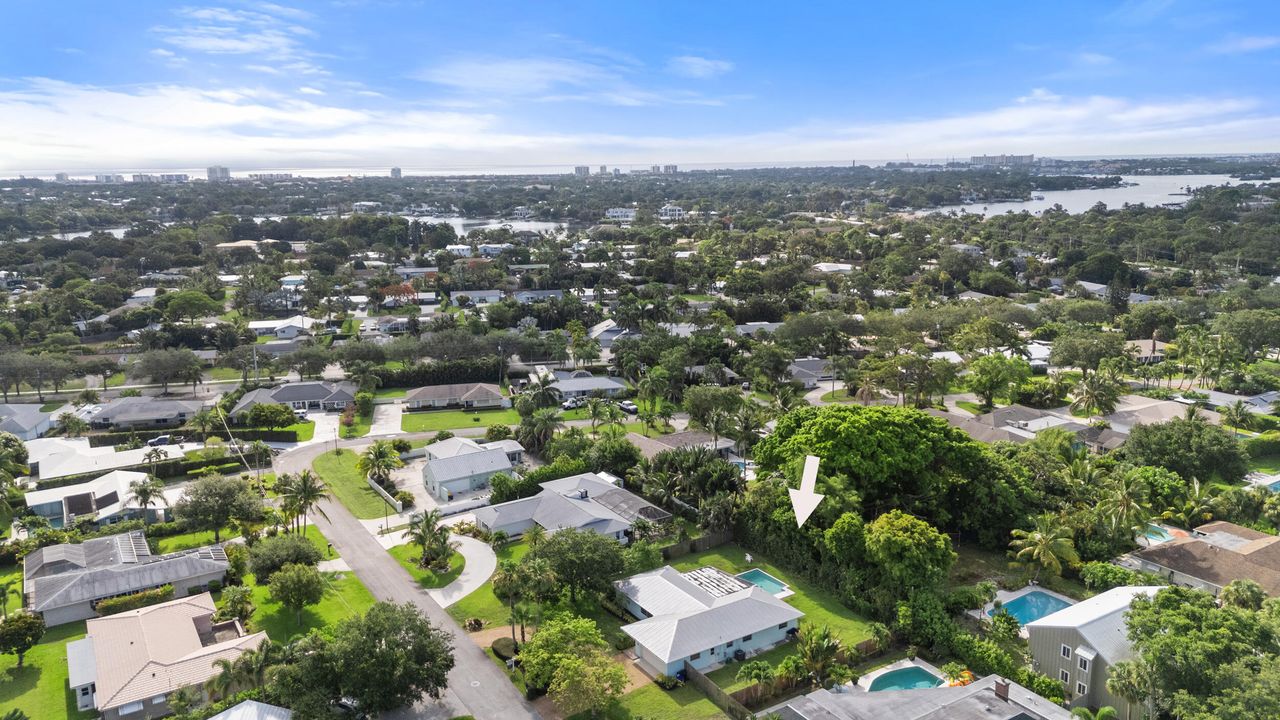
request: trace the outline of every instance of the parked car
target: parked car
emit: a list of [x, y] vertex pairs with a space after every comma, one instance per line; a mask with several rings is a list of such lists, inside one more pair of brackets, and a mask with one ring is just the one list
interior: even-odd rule
[[294, 412], [296, 418], [301, 421], [306, 421], [308, 418], [306, 410], [302, 409], [295, 409]]
[[151, 447], [155, 447], [169, 445], [171, 442], [171, 435], [161, 435], [147, 441], [146, 444]]
[[569, 410], [581, 407], [586, 404], [586, 398], [582, 397], [575, 397], [565, 400], [561, 405], [562, 409]]
[[634, 402], [627, 400], [618, 403], [619, 408], [628, 414], [634, 415], [638, 413], [638, 407]]

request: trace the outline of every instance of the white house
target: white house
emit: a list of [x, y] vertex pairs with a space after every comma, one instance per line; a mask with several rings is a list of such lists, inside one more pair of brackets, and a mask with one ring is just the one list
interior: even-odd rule
[[686, 213], [683, 208], [670, 204], [666, 204], [660, 208], [658, 215], [660, 220], [665, 222], [670, 221], [676, 221], [684, 219]]
[[451, 300], [456, 304], [460, 298], [465, 297], [470, 300], [471, 304], [478, 307], [496, 303], [501, 301], [503, 297], [503, 291], [495, 289], [477, 289], [475, 290], [456, 290], [451, 293]]
[[489, 478], [498, 473], [510, 473], [523, 457], [524, 447], [514, 440], [506, 440], [480, 444], [469, 438], [455, 437], [425, 446], [427, 461], [422, 470], [424, 486], [433, 497], [443, 501], [451, 501], [457, 494], [488, 488]]
[[812, 269], [816, 272], [826, 274], [850, 274], [853, 270], [853, 265], [849, 263], [825, 262], [813, 264]]
[[[110, 524], [120, 521], [143, 517], [144, 510], [132, 496], [131, 483], [147, 479], [147, 473], [115, 470], [90, 481], [29, 492], [23, 497], [31, 511], [50, 520], [52, 527], [59, 528], [74, 524], [78, 519], [93, 518], [100, 524]], [[176, 502], [182, 491], [176, 488], [172, 493], [165, 493], [166, 499], [162, 502], [158, 500], [145, 510], [148, 520], [162, 522], [170, 519], [170, 503]]]
[[52, 412], [44, 412], [40, 404], [0, 404], [0, 432], [10, 432], [21, 440], [26, 441], [37, 439], [50, 430], [54, 422], [54, 416]]
[[570, 373], [559, 372], [555, 373], [556, 381], [550, 384], [564, 399], [597, 395], [612, 397], [621, 393], [627, 389], [625, 384], [615, 378], [595, 376], [586, 371], [581, 370]]
[[476, 524], [488, 532], [503, 531], [509, 536], [521, 535], [536, 524], [551, 533], [564, 529], [590, 530], [623, 543], [629, 542], [629, 532], [635, 520], [642, 518], [650, 522], [666, 522], [672, 515], [622, 488], [620, 479], [606, 473], [584, 473], [540, 484], [543, 491], [534, 496], [477, 509], [474, 514]]
[[631, 613], [643, 620], [621, 627], [622, 631], [634, 639], [637, 662], [650, 673], [673, 675], [683, 670], [685, 662], [700, 670], [720, 665], [728, 660], [749, 657], [786, 641], [797, 629], [803, 613], [759, 586], [709, 566], [681, 574], [669, 565], [615, 582], [618, 599]]
[[260, 337], [269, 336], [274, 336], [280, 339], [292, 339], [302, 335], [310, 334], [311, 329], [320, 321], [301, 315], [295, 315], [281, 319], [272, 319], [252, 321], [248, 322], [248, 328]]
[[633, 208], [608, 208], [605, 213], [606, 219], [622, 222], [634, 222], [637, 214], [637, 210]]

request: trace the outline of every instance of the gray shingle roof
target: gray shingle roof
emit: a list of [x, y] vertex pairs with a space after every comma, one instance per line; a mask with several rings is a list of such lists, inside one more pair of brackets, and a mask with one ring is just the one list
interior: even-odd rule
[[907, 690], [867, 692], [857, 691], [834, 693], [824, 689], [790, 701], [777, 712], [785, 720], [1068, 720], [1072, 717], [1069, 711], [1015, 683], [1009, 682], [1008, 699], [998, 697], [995, 690], [997, 676], [989, 675], [966, 686]]
[[489, 473], [505, 472], [511, 469], [512, 465], [505, 451], [497, 449], [477, 451], [429, 461], [426, 466], [437, 481], [444, 482]]

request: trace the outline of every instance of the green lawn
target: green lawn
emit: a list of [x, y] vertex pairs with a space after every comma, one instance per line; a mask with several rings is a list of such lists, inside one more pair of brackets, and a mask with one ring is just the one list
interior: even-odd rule
[[[516, 425], [520, 423], [520, 416], [513, 408], [468, 411], [464, 410], [444, 410], [420, 412], [405, 412], [402, 417], [402, 431], [407, 432], [425, 432], [457, 429], [469, 427], [484, 427], [494, 424]], [[580, 408], [562, 412], [562, 418], [567, 421], [585, 419], [585, 409]]]
[[294, 431], [297, 435], [298, 442], [305, 442], [309, 441], [314, 437], [315, 425], [315, 421], [306, 421], [293, 424], [282, 429], [286, 431]]
[[253, 600], [256, 609], [249, 621], [249, 631], [265, 631], [271, 639], [277, 642], [285, 642], [294, 636], [308, 633], [311, 629], [332, 626], [353, 615], [364, 612], [375, 603], [375, 599], [351, 571], [335, 573], [323, 573], [327, 587], [321, 602], [303, 609], [300, 625], [294, 612], [271, 600], [269, 588], [254, 584], [252, 575], [246, 575], [245, 582], [252, 588]]
[[[214, 533], [210, 531], [195, 531], [166, 537], [156, 538], [158, 554], [166, 554], [209, 545], [214, 542]], [[225, 541], [237, 535], [234, 531], [224, 530], [221, 534], [221, 540]]]
[[368, 434], [371, 427], [372, 419], [372, 415], [366, 416], [357, 414], [354, 418], [354, 422], [352, 426], [348, 427], [342, 427], [341, 432], [343, 438], [351, 438], [362, 437]]
[[[717, 720], [728, 717], [697, 689], [687, 684], [668, 692], [652, 683], [626, 694], [603, 714], [607, 720]], [[589, 717], [584, 714], [573, 719]]]
[[643, 422], [630, 422], [623, 425], [624, 430], [638, 434], [647, 437], [653, 438], [674, 432], [674, 427], [670, 425], [658, 428], [647, 428]]
[[[495, 597], [490, 583], [486, 582], [483, 586], [448, 608], [449, 614], [460, 623], [469, 618], [479, 618], [487, 625], [506, 625], [510, 612], [508, 607]], [[521, 541], [508, 544], [498, 549], [496, 553], [499, 561], [506, 560], [518, 560], [528, 553], [530, 547]]]
[[76, 710], [75, 698], [68, 686], [68, 669], [65, 650], [67, 643], [85, 637], [85, 622], [79, 621], [49, 628], [39, 643], [25, 654], [23, 668], [16, 668], [16, 656], [10, 654], [0, 655], [0, 711], [15, 709], [21, 710], [34, 720], [89, 719], [97, 716], [96, 712], [80, 712]]
[[973, 402], [960, 400], [962, 401], [956, 401], [956, 406], [970, 412], [975, 415], [980, 415], [986, 412], [980, 404]]
[[384, 515], [386, 504], [382, 497], [368, 485], [364, 477], [355, 469], [359, 454], [350, 450], [342, 450], [340, 455], [335, 455], [334, 451], [327, 452], [318, 457], [313, 464], [313, 469], [324, 480], [332, 495], [357, 517], [363, 519], [375, 519]]
[[[735, 662], [726, 665], [707, 674], [708, 678], [727, 692], [734, 692], [754, 684], [752, 681], [738, 681], [736, 675], [743, 664]], [[796, 653], [797, 647], [796, 643], [790, 642], [749, 658], [751, 662], [764, 661], [776, 668], [783, 658]]]
[[1250, 470], [1267, 474], [1275, 474], [1280, 473], [1280, 455], [1269, 455], [1256, 458], [1251, 458], [1249, 465]]
[[450, 559], [449, 571], [442, 573], [438, 573], [422, 568], [417, 562], [421, 555], [421, 550], [417, 545], [407, 544], [390, 548], [389, 552], [423, 588], [441, 588], [454, 581], [461, 573], [465, 564], [465, 557], [460, 553], [455, 552]]
[[770, 564], [758, 553], [752, 553], [754, 560], [748, 564], [745, 560], [746, 551], [736, 544], [730, 543], [711, 550], [681, 558], [672, 563], [677, 570], [686, 571], [706, 566], [713, 566], [735, 574], [754, 568], [760, 568], [787, 584], [796, 593], [783, 600], [806, 614], [801, 622], [827, 626], [850, 647], [871, 637], [869, 621], [846, 607], [833, 595], [783, 571]]
[[380, 388], [374, 392], [375, 399], [382, 398], [402, 398], [406, 396], [410, 388]]
[[40, 407], [40, 412], [45, 413], [51, 413], [57, 410], [67, 404], [65, 401], [55, 401], [46, 403]]
[[842, 388], [837, 390], [824, 393], [820, 399], [822, 402], [831, 403], [846, 403], [855, 401], [850, 395], [848, 389]]
[[225, 381], [240, 380], [243, 376], [241, 371], [235, 368], [223, 367], [214, 367], [207, 370], [206, 373], [209, 380], [218, 381]]

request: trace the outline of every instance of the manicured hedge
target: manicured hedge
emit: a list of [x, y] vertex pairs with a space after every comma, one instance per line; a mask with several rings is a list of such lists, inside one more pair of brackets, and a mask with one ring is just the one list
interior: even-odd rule
[[[203, 440], [207, 437], [216, 437], [224, 440], [226, 435], [225, 429], [205, 433], [187, 428], [175, 429], [109, 432], [87, 436], [91, 447], [116, 446], [128, 443], [135, 439], [145, 441], [165, 435], [181, 435], [193, 441]], [[270, 430], [259, 428], [239, 428], [232, 424], [232, 435], [238, 440], [248, 441], [261, 440], [265, 442], [298, 442], [297, 431], [280, 429]]]
[[1245, 441], [1245, 446], [1250, 456], [1254, 458], [1266, 457], [1274, 455], [1280, 455], [1280, 432], [1268, 432]]
[[100, 615], [106, 616], [153, 605], [173, 599], [175, 589], [170, 585], [165, 585], [160, 587], [123, 596], [107, 599], [99, 602], [95, 608]]
[[381, 379], [380, 387], [413, 387], [474, 382], [497, 382], [503, 361], [494, 355], [480, 358], [420, 363], [408, 368], [377, 368], [376, 373]]

